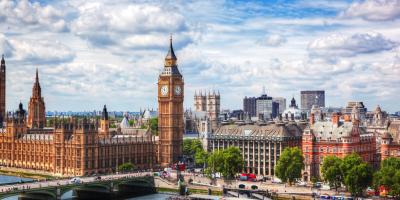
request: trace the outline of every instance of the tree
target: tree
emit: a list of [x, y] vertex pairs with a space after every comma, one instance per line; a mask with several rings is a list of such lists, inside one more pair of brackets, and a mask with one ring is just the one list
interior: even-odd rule
[[372, 168], [369, 164], [365, 163], [360, 163], [362, 164], [357, 165], [350, 169], [348, 173], [344, 178], [344, 183], [347, 187], [350, 193], [355, 196], [361, 196], [362, 194], [364, 189], [365, 189], [372, 184], [373, 172]]
[[217, 172], [221, 173], [224, 177], [224, 178], [229, 179], [233, 178], [236, 174], [237, 173], [241, 171], [243, 166], [243, 160], [240, 149], [237, 147], [230, 147], [226, 149], [221, 151], [220, 150], [212, 152], [208, 157], [207, 160], [207, 167], [205, 171], [209, 174], [213, 174]]
[[150, 129], [153, 135], [158, 135], [158, 118], [151, 118], [149, 121]]
[[381, 167], [379, 171], [375, 173], [374, 178], [374, 184], [376, 187], [383, 186], [389, 189], [389, 195], [400, 197], [400, 158], [390, 157], [386, 159], [381, 163]]
[[208, 167], [206, 167], [210, 170], [205, 170], [209, 173], [213, 173], [211, 174], [218, 172], [222, 172], [223, 168], [224, 159], [223, 156], [223, 152], [219, 150], [215, 151], [213, 151], [209, 156], [207, 160], [207, 163]]
[[132, 163], [128, 162], [126, 163], [124, 163], [118, 166], [118, 171], [124, 172], [128, 171], [132, 171], [134, 169], [134, 165]]
[[240, 149], [237, 147], [229, 147], [223, 151], [223, 160], [224, 160], [222, 173], [225, 178], [229, 179], [234, 178], [235, 174], [241, 171], [243, 166], [243, 160]]
[[363, 162], [360, 156], [356, 153], [352, 153], [352, 154], [345, 156], [340, 166], [341, 169], [343, 174], [343, 177], [346, 177], [350, 171], [354, 166], [358, 166], [359, 165]]
[[183, 140], [183, 154], [186, 155], [191, 155], [192, 153], [192, 139], [189, 139], [187, 138]]
[[135, 121], [132, 119], [131, 119], [128, 121], [130, 126], [132, 127], [134, 125]]
[[353, 196], [357, 196], [362, 195], [363, 190], [367, 188], [367, 187], [371, 185], [373, 176], [373, 172], [372, 167], [368, 164], [362, 161], [361, 157], [358, 154], [354, 153], [353, 154], [347, 155], [343, 160], [340, 166], [341, 166], [341, 170], [343, 175], [343, 182], [349, 191]]
[[275, 172], [276, 176], [282, 180], [284, 182], [289, 182], [290, 186], [293, 183], [296, 178], [300, 178], [301, 176], [301, 170], [303, 169], [304, 165], [303, 160], [303, 156], [301, 150], [297, 147], [293, 147], [291, 148], [285, 148], [280, 157], [275, 168]]
[[324, 179], [325, 181], [329, 182], [330, 186], [335, 188], [337, 192], [337, 190], [340, 186], [342, 182], [343, 175], [340, 167], [342, 163], [342, 160], [339, 158], [335, 156], [328, 156], [324, 158], [321, 171]]
[[204, 165], [206, 165], [209, 154], [205, 151], [202, 149], [197, 151], [196, 150], [195, 157], [195, 163], [198, 164], [203, 164], [203, 168], [207, 167]]
[[187, 156], [194, 156], [195, 153], [200, 150], [200, 151], [203, 150], [202, 144], [200, 140], [198, 139], [184, 139], [183, 142], [183, 154]]

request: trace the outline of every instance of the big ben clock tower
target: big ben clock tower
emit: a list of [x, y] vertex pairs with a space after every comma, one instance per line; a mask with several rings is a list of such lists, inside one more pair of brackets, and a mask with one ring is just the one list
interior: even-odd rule
[[169, 50], [165, 60], [164, 68], [159, 77], [158, 84], [158, 117], [159, 139], [159, 161], [162, 166], [168, 166], [177, 162], [182, 155], [183, 135], [184, 130], [183, 111], [184, 87], [183, 78], [178, 69], [176, 64], [177, 60], [176, 56], [175, 56], [172, 44], [172, 38], [171, 36]]

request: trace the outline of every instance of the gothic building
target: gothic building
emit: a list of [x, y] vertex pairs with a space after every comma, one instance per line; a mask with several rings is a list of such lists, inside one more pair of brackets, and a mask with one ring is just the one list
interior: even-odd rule
[[159, 139], [159, 159], [161, 166], [168, 166], [179, 161], [182, 155], [182, 151], [184, 127], [183, 110], [184, 88], [184, 83], [183, 78], [178, 69], [177, 62], [177, 58], [175, 55], [172, 44], [172, 39], [171, 37], [169, 51], [165, 59], [164, 69], [159, 76], [158, 85], [158, 117]]
[[[197, 113], [201, 112], [205, 112], [208, 119], [211, 124], [212, 130], [216, 130], [218, 128], [220, 121], [219, 123], [220, 107], [220, 95], [219, 91], [217, 92], [213, 91], [212, 93], [209, 91], [207, 96], [205, 91], [204, 94], [200, 91], [199, 93], [195, 92], [194, 98], [194, 102], [195, 112]], [[199, 122], [195, 123], [199, 125]]]
[[6, 67], [4, 57], [4, 55], [2, 55], [0, 71], [0, 128], [3, 127], [4, 117], [5, 119], [6, 107]]
[[42, 128], [46, 125], [45, 106], [44, 99], [41, 95], [41, 89], [39, 81], [38, 69], [36, 69], [36, 76], [34, 85], [32, 89], [32, 95], [29, 102], [28, 112], [29, 110], [28, 117], [28, 127], [31, 128]]
[[[45, 107], [44, 99], [41, 94], [38, 72], [36, 70], [36, 79], [32, 90], [32, 94], [29, 104], [28, 115], [21, 102], [16, 111], [7, 113], [5, 120], [5, 128], [0, 128], [0, 165], [4, 170], [8, 167], [30, 169], [53, 174], [59, 176], [79, 176], [93, 174], [116, 172], [121, 164], [131, 162], [137, 169], [144, 169], [159, 168], [161, 163], [165, 167], [178, 161], [182, 153], [183, 127], [183, 79], [177, 67], [171, 40], [170, 49], [166, 58], [164, 70], [159, 79], [158, 97], [159, 105], [159, 141], [151, 133], [149, 129], [132, 128], [127, 131], [120, 128], [110, 128], [110, 122], [107, 107], [103, 107], [101, 120], [84, 118], [83, 119], [58, 117], [52, 117], [50, 126], [46, 128]], [[5, 73], [3, 73], [0, 80], [3, 87], [5, 84]], [[2, 99], [5, 99], [5, 91], [1, 89]], [[4, 58], [0, 69], [5, 69]], [[5, 106], [4, 100], [1, 106]]]

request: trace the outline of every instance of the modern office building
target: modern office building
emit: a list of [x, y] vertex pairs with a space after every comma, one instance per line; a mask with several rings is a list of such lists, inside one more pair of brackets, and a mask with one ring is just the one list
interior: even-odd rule
[[255, 97], [248, 97], [246, 96], [243, 100], [243, 111], [246, 113], [250, 114], [251, 117], [256, 117], [257, 115], [257, 102], [256, 104], [257, 98]]
[[301, 110], [308, 112], [310, 111], [313, 105], [315, 105], [318, 107], [325, 107], [325, 91], [321, 90], [317, 90], [313, 91], [309, 90], [311, 91], [302, 91], [300, 92], [301, 98]]
[[273, 102], [279, 103], [278, 104], [279, 108], [278, 110], [279, 114], [285, 113], [284, 112], [286, 108], [286, 99], [282, 97], [273, 97]]
[[270, 119], [274, 117], [273, 114], [273, 110], [275, 107], [275, 111], [277, 110], [276, 106], [277, 106], [276, 102], [274, 105], [273, 102], [272, 97], [270, 97], [265, 94], [264, 94], [257, 98], [256, 103], [257, 112], [257, 116], [261, 116], [260, 115], [264, 116], [264, 119]]

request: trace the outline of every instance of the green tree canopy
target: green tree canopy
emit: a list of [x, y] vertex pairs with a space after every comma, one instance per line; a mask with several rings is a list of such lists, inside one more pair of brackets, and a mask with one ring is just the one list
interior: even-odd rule
[[126, 163], [124, 163], [118, 166], [118, 171], [124, 172], [128, 171], [132, 171], [134, 169], [134, 165], [132, 163], [128, 162]]
[[384, 186], [389, 189], [389, 194], [398, 197], [400, 196], [400, 158], [390, 157], [382, 161], [380, 170], [374, 174], [374, 183], [375, 187]]
[[240, 149], [237, 147], [229, 147], [223, 151], [224, 167], [223, 171], [222, 172], [223, 176], [228, 179], [234, 178], [235, 174], [241, 171], [243, 166], [243, 160]]
[[198, 139], [184, 139], [183, 142], [183, 154], [189, 156], [194, 156], [197, 151], [199, 151], [203, 150], [202, 144], [200, 140]]
[[281, 155], [275, 167], [275, 172], [276, 176], [282, 180], [284, 182], [289, 182], [289, 184], [292, 184], [296, 178], [300, 178], [301, 176], [301, 170], [303, 169], [304, 165], [303, 160], [303, 156], [301, 150], [297, 147], [293, 147], [291, 148], [285, 148], [283, 152], [281, 152]]
[[158, 118], [151, 118], [149, 121], [149, 123], [150, 129], [153, 135], [158, 135]]
[[203, 164], [203, 167], [204, 169], [207, 162], [207, 160], [209, 156], [209, 154], [207, 152], [202, 149], [201, 150], [197, 150], [195, 154], [195, 163], [198, 164]]
[[362, 194], [363, 190], [365, 189], [372, 184], [373, 175], [373, 171], [372, 167], [368, 164], [362, 161], [361, 157], [358, 154], [354, 153], [353, 154], [347, 155], [343, 160], [340, 166], [342, 171], [343, 177], [343, 182], [344, 184], [352, 195], [357, 196], [363, 195]]
[[363, 192], [364, 188], [365, 189], [372, 184], [373, 175], [373, 171], [371, 166], [369, 164], [365, 163], [360, 163], [362, 164], [357, 165], [350, 169], [344, 179], [344, 183], [348, 189], [351, 194], [357, 196], [361, 196]]
[[237, 147], [230, 147], [221, 151], [215, 151], [210, 154], [207, 159], [207, 162], [208, 166], [206, 170], [206, 172], [210, 173], [214, 173], [218, 172], [222, 174], [224, 178], [229, 179], [234, 178], [235, 175], [242, 170], [243, 164], [243, 160], [240, 149]]
[[339, 158], [335, 156], [328, 156], [324, 158], [321, 171], [323, 176], [323, 179], [328, 182], [329, 182], [330, 186], [335, 188], [337, 192], [338, 187], [340, 187], [342, 180], [343, 175], [341, 169], [342, 160]]

